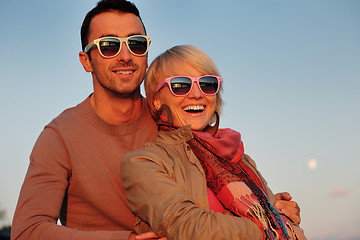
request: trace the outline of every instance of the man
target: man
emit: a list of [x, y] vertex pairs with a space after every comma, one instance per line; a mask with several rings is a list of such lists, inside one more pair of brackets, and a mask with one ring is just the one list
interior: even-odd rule
[[[104, 1], [86, 15], [81, 32], [84, 51], [87, 44], [101, 37], [117, 37], [128, 42], [120, 44], [121, 49], [116, 56], [107, 59], [102, 56], [96, 44], [84, 52], [80, 52], [79, 56], [84, 69], [92, 74], [94, 89], [94, 93], [76, 107], [66, 110], [45, 127], [38, 139], [31, 154], [29, 169], [22, 188], [13, 222], [12, 239], [88, 239], [128, 239], [135, 221], [132, 212], [128, 209], [126, 199], [120, 178], [120, 160], [127, 151], [138, 148], [157, 135], [157, 128], [141, 95], [139, 87], [144, 78], [147, 66], [147, 51], [150, 39], [143, 38], [146, 34], [136, 6], [124, 1]], [[116, 49], [116, 42], [111, 39], [99, 43], [103, 54], [108, 54], [105, 44], [110, 44]], [[66, 227], [56, 224], [58, 217]], [[124, 39], [136, 35], [141, 37]]]
[[[144, 78], [147, 66], [147, 55], [150, 39], [147, 35], [137, 8], [129, 2], [118, 0], [103, 0], [85, 17], [81, 30], [83, 52], [79, 53], [80, 61], [86, 71], [92, 74], [94, 93], [75, 107], [66, 110], [46, 126], [36, 142], [30, 157], [29, 168], [20, 195], [12, 226], [12, 239], [35, 239], [39, 240], [76, 239], [134, 239], [136, 234], [130, 233], [134, 230], [135, 218], [128, 207], [120, 176], [120, 161], [125, 153], [140, 147], [146, 142], [152, 140], [157, 134], [157, 127], [150, 114], [146, 103], [140, 93], [140, 85]], [[295, 219], [299, 214], [297, 204], [293, 202], [280, 201]], [[143, 239], [152, 238], [154, 233], [143, 234]], [[291, 198], [284, 193], [280, 198]], [[62, 226], [56, 224], [59, 218]]]

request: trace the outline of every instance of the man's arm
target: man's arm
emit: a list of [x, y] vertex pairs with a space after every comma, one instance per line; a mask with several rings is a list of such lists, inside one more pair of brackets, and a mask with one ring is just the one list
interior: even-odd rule
[[133, 233], [130, 235], [129, 240], [149, 240], [153, 239], [164, 240], [168, 239], [165, 237], [161, 237], [161, 238], [157, 236], [154, 232], [147, 232], [142, 234], [136, 235]]
[[69, 184], [68, 180], [71, 175], [71, 166], [67, 150], [59, 134], [53, 129], [49, 128], [45, 128], [36, 142], [31, 155], [29, 167], [20, 194], [16, 211], [13, 219], [11, 239], [14, 240], [23, 239], [30, 240], [34, 239], [39, 240], [64, 240], [62, 239], [70, 240], [74, 239], [78, 240], [113, 239], [128, 239], [131, 231], [82, 231], [57, 224], [64, 197]]

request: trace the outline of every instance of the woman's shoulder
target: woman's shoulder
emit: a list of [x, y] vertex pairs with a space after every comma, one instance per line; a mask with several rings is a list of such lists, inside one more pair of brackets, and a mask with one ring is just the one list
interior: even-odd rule
[[186, 147], [186, 142], [194, 136], [186, 129], [179, 129], [172, 131], [160, 131], [158, 136], [150, 142], [146, 142], [143, 147], [126, 153], [122, 160], [122, 164], [131, 164], [132, 161], [138, 161], [142, 160], [155, 162], [160, 165], [172, 166], [174, 159], [176, 159]]
[[146, 158], [151, 159], [155, 161], [163, 159], [166, 155], [167, 157], [167, 153], [166, 149], [171, 147], [171, 145], [172, 144], [168, 145], [166, 143], [161, 137], [157, 136], [156, 138], [151, 141], [145, 143], [142, 147], [132, 151], [130, 151], [124, 155], [124, 159], [127, 158], [127, 159], [134, 158]]
[[133, 166], [141, 167], [145, 167], [149, 169], [149, 170], [153, 167], [157, 166], [161, 166], [161, 168], [168, 169], [172, 169], [174, 165], [173, 159], [175, 154], [169, 154], [169, 148], [158, 144], [155, 138], [153, 141], [145, 143], [144, 147], [126, 153], [121, 161], [121, 169], [134, 169]]
[[133, 150], [125, 154], [124, 158], [127, 157], [127, 158], [132, 157], [144, 157], [148, 156], [148, 157], [160, 155], [164, 152], [163, 147], [160, 145], [159, 144], [157, 140], [158, 137], [155, 138], [155, 139], [149, 142], [146, 142], [142, 147], [135, 150]]

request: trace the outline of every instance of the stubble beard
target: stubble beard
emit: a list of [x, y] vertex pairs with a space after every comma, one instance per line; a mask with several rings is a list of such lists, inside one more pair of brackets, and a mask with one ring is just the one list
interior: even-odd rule
[[129, 84], [128, 83], [126, 87], [124, 86], [119, 86], [120, 83], [115, 82], [115, 84], [110, 84], [112, 85], [108, 86], [99, 81], [98, 81], [102, 88], [106, 91], [109, 96], [116, 98], [131, 98], [135, 96], [140, 93], [140, 87], [141, 83], [135, 82]]
[[96, 77], [96, 80], [98, 84], [109, 96], [117, 98], [131, 98], [135, 96], [140, 93], [140, 86], [143, 81], [143, 79], [139, 79], [138, 76], [134, 76], [134, 79], [128, 80], [130, 79], [124, 80], [118, 78], [113, 75], [113, 76], [109, 77], [106, 79], [103, 78], [102, 80]]

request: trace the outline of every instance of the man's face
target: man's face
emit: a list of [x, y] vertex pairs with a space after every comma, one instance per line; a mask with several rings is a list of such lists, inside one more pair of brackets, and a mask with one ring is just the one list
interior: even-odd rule
[[[96, 47], [89, 51], [91, 58], [90, 63], [93, 76], [95, 93], [102, 90], [109, 91], [116, 94], [125, 95], [130, 94], [139, 89], [139, 87], [145, 76], [147, 65], [147, 55], [143, 56], [136, 56], [130, 53], [125, 43], [123, 43], [119, 54], [113, 58], [103, 58]], [[131, 13], [125, 13], [114, 11], [102, 13], [94, 17], [90, 24], [88, 42], [101, 37], [112, 36], [122, 38], [134, 35], [146, 35], [142, 24], [139, 18], [135, 15]]]

